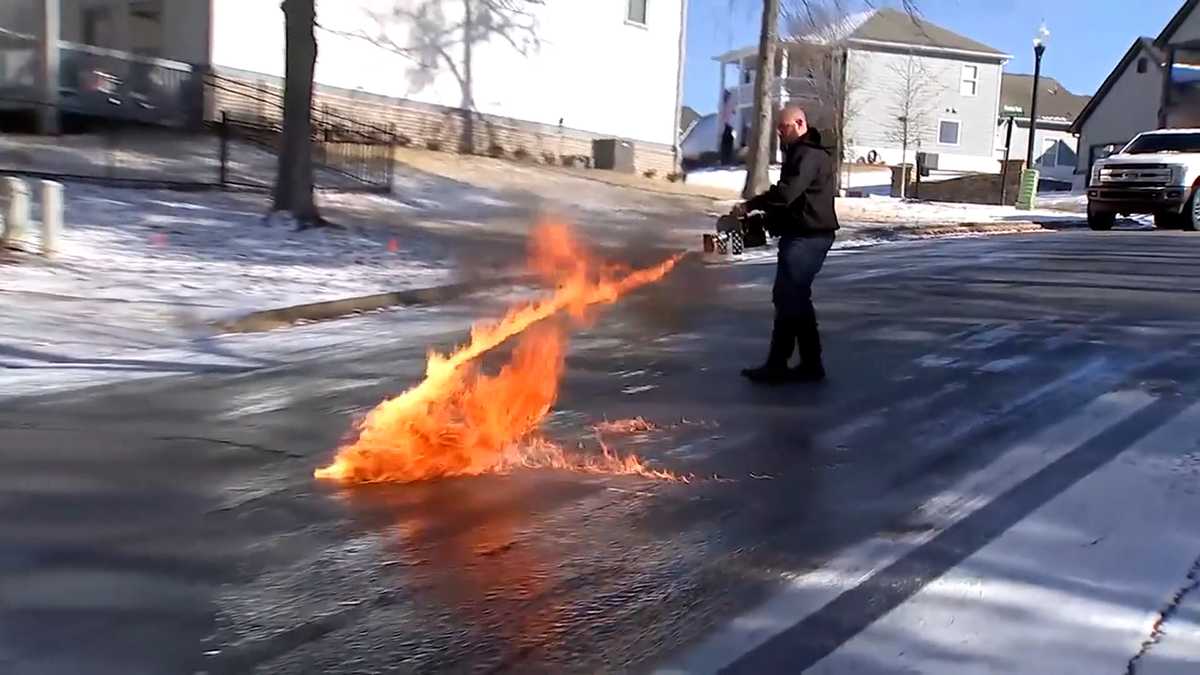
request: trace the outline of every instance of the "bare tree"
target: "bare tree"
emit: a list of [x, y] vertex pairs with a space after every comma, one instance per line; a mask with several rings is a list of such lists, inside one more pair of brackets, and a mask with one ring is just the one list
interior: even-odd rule
[[[778, 103], [776, 96], [778, 89], [776, 78], [777, 59], [778, 27], [781, 14], [780, 0], [762, 0], [762, 16], [755, 82], [754, 117], [748, 153], [746, 182], [743, 189], [743, 197], [749, 197], [765, 189], [769, 181], [768, 167], [770, 163], [771, 135], [770, 123], [773, 109]], [[789, 0], [788, 14], [812, 25], [828, 27], [832, 17], [845, 17], [856, 8], [871, 9], [876, 5], [873, 0]], [[900, 8], [916, 21], [918, 0], [899, 0]], [[838, 66], [838, 60], [830, 60], [829, 71], [847, 73], [844, 64], [848, 61], [843, 57]], [[838, 128], [844, 128], [846, 120], [838, 119], [834, 121]], [[837, 114], [839, 118], [845, 115], [845, 106], [834, 104], [843, 111]], [[837, 97], [845, 101], [845, 87]], [[836, 74], [831, 86], [843, 86], [836, 83]]]
[[[523, 56], [539, 46], [535, 7], [544, 4], [544, 0], [395, 0], [387, 11], [366, 10], [371, 28], [343, 34], [363, 39], [379, 47], [403, 56], [414, 62], [408, 73], [410, 89], [416, 91], [428, 86], [445, 67], [453, 76], [460, 90], [459, 112], [461, 117], [459, 151], [470, 154], [475, 152], [475, 123], [477, 112], [474, 97], [475, 47], [499, 38]], [[457, 12], [447, 12], [448, 7], [455, 7]]]
[[315, 19], [315, 0], [283, 0], [281, 6], [285, 20], [285, 72], [282, 138], [274, 192], [273, 211], [291, 212], [301, 229], [326, 224], [318, 212], [314, 192], [312, 148], [312, 106], [314, 73], [317, 54], [317, 44], [314, 31]]
[[[909, 145], [930, 137], [939, 89], [936, 77], [919, 57], [910, 54], [900, 61], [890, 64], [888, 68], [893, 87], [890, 93], [890, 106], [891, 120], [885, 131], [888, 140], [900, 144], [902, 151], [900, 164], [904, 173]], [[905, 174], [901, 181], [901, 198], [905, 197], [907, 178]]]
[[839, 150], [834, 162], [840, 165], [848, 153], [849, 138], [847, 134], [865, 103], [861, 73], [853, 68], [849, 56], [848, 38], [855, 27], [850, 5], [844, 0], [784, 0], [781, 18], [785, 28], [782, 44], [788, 51], [788, 94], [805, 107], [810, 125], [822, 131], [824, 141]]
[[775, 88], [775, 67], [778, 42], [778, 23], [780, 0], [763, 0], [759, 46], [757, 57], [754, 97], [755, 102], [750, 139], [748, 149], [746, 178], [743, 190], [743, 197], [748, 199], [766, 190], [770, 182], [769, 173], [773, 113], [772, 92]]

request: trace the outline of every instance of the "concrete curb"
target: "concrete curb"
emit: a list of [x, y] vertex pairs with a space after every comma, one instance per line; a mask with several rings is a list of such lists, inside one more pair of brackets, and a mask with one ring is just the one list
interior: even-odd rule
[[232, 319], [211, 322], [209, 326], [223, 333], [240, 333], [261, 332], [292, 325], [302, 321], [326, 321], [364, 312], [399, 306], [431, 305], [458, 299], [477, 292], [508, 286], [513, 286], [536, 281], [532, 276], [515, 276], [445, 285], [441, 286], [377, 294], [304, 304], [254, 312]]

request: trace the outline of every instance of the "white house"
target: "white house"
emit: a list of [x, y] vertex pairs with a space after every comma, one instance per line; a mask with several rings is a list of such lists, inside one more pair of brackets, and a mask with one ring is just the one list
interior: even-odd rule
[[[592, 139], [613, 138], [633, 142], [639, 168], [670, 169], [676, 144], [685, 23], [685, 0], [588, 0], [584, 2], [497, 2], [493, 0], [317, 0], [318, 54], [315, 77], [317, 105], [397, 125], [398, 130], [419, 142], [444, 131], [467, 101], [511, 151], [518, 145], [529, 152], [591, 154]], [[284, 72], [284, 24], [279, 0], [60, 0], [62, 40], [188, 63], [225, 81], [278, 92]], [[34, 30], [31, 7], [42, 0], [4, 0], [0, 9], [0, 26], [21, 32]], [[209, 114], [236, 102], [219, 92], [209, 102]]]
[[[1072, 183], [1075, 177], [1077, 138], [1069, 129], [1089, 101], [1089, 96], [1073, 94], [1052, 77], [1041, 76], [1039, 80], [1037, 129], [1034, 140], [1034, 163], [1043, 178]], [[1002, 79], [999, 119], [996, 126], [995, 145], [997, 159], [1004, 159], [1007, 142], [1010, 159], [1025, 159], [1028, 149], [1030, 112], [1033, 84], [1033, 75], [1004, 73]], [[1012, 127], [1011, 140], [1008, 131], [1010, 118]]]
[[1193, 61], [1198, 61], [1195, 55], [1200, 54], [1200, 0], [1186, 0], [1156, 38], [1137, 37], [1072, 125], [1071, 130], [1079, 136], [1076, 171], [1081, 177], [1088, 175], [1093, 162], [1105, 156], [1108, 145], [1122, 146], [1139, 133], [1165, 126], [1200, 126], [1199, 105], [1176, 105], [1172, 108], [1164, 108], [1164, 86], [1168, 79], [1167, 65], [1173, 50], [1185, 46], [1192, 46]]
[[[812, 107], [833, 107], [841, 110], [830, 115], [843, 117], [847, 161], [900, 164], [902, 151], [907, 144], [906, 162], [913, 162], [917, 150], [935, 155], [939, 170], [996, 172], [1000, 169], [994, 153], [996, 114], [999, 107], [1002, 67], [1011, 57], [986, 45], [900, 11], [884, 8], [856, 14], [783, 42], [776, 73], [780, 80], [772, 88], [776, 102], [795, 102]], [[731, 86], [737, 100], [740, 138], [747, 138], [753, 109], [753, 85], [757, 47], [747, 47], [715, 57], [721, 66], [721, 93]], [[827, 118], [814, 126], [837, 126]]]

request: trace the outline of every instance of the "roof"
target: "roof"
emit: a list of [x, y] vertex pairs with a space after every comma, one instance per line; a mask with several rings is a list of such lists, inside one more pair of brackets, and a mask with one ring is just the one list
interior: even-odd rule
[[1165, 46], [1169, 41], [1176, 31], [1186, 20], [1193, 11], [1195, 11], [1200, 4], [1200, 0], [1186, 0], [1177, 12], [1167, 24], [1159, 35], [1154, 41], [1155, 45], [1160, 46]]
[[1150, 37], [1140, 37], [1135, 39], [1116, 67], [1110, 73], [1096, 92], [1076, 117], [1070, 129], [1072, 133], [1080, 133], [1083, 124], [1095, 108], [1104, 98], [1133, 60], [1139, 54], [1144, 53], [1151, 57], [1151, 62], [1158, 68], [1164, 68], [1166, 56]]
[[990, 46], [966, 37], [903, 11], [890, 8], [882, 8], [877, 10], [850, 35], [852, 39], [884, 42], [933, 48], [938, 48], [974, 52], [1002, 57], [1007, 57], [1008, 55]]
[[1167, 129], [1159, 129], [1146, 131], [1140, 133], [1147, 135], [1165, 135], [1185, 133], [1189, 134], [1194, 133], [1200, 133], [1200, 128], [1169, 128]]
[[[890, 8], [881, 8], [848, 15], [837, 21], [811, 29], [801, 34], [794, 34], [788, 39], [824, 44], [845, 41], [855, 41], [862, 47], [868, 48], [874, 44], [906, 45], [935, 50], [946, 50], [971, 53], [1002, 59], [1011, 58], [1008, 54], [980, 42], [971, 39], [903, 11]], [[752, 56], [757, 53], [757, 46], [748, 46], [726, 52], [716, 57], [717, 61], [728, 62]]]
[[[1052, 77], [1040, 76], [1039, 81], [1038, 114], [1039, 121], [1047, 118], [1073, 122], [1090, 100], [1089, 96], [1073, 94]], [[1017, 116], [1028, 117], [1033, 87], [1033, 75], [1004, 73], [1002, 76], [1000, 98], [1000, 114], [1011, 113]]]

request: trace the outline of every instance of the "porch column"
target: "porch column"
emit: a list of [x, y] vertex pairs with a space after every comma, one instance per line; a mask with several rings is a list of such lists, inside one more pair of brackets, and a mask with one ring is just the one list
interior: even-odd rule
[[727, 65], [725, 61], [719, 60], [720, 75], [719, 78], [720, 87], [717, 101], [717, 105], [718, 117], [723, 106], [724, 95], [726, 88], [726, 75]]
[[59, 109], [59, 52], [61, 0], [37, 0], [37, 41], [35, 85], [38, 99], [37, 120], [39, 133], [46, 135], [57, 135], [59, 131], [58, 119]]

